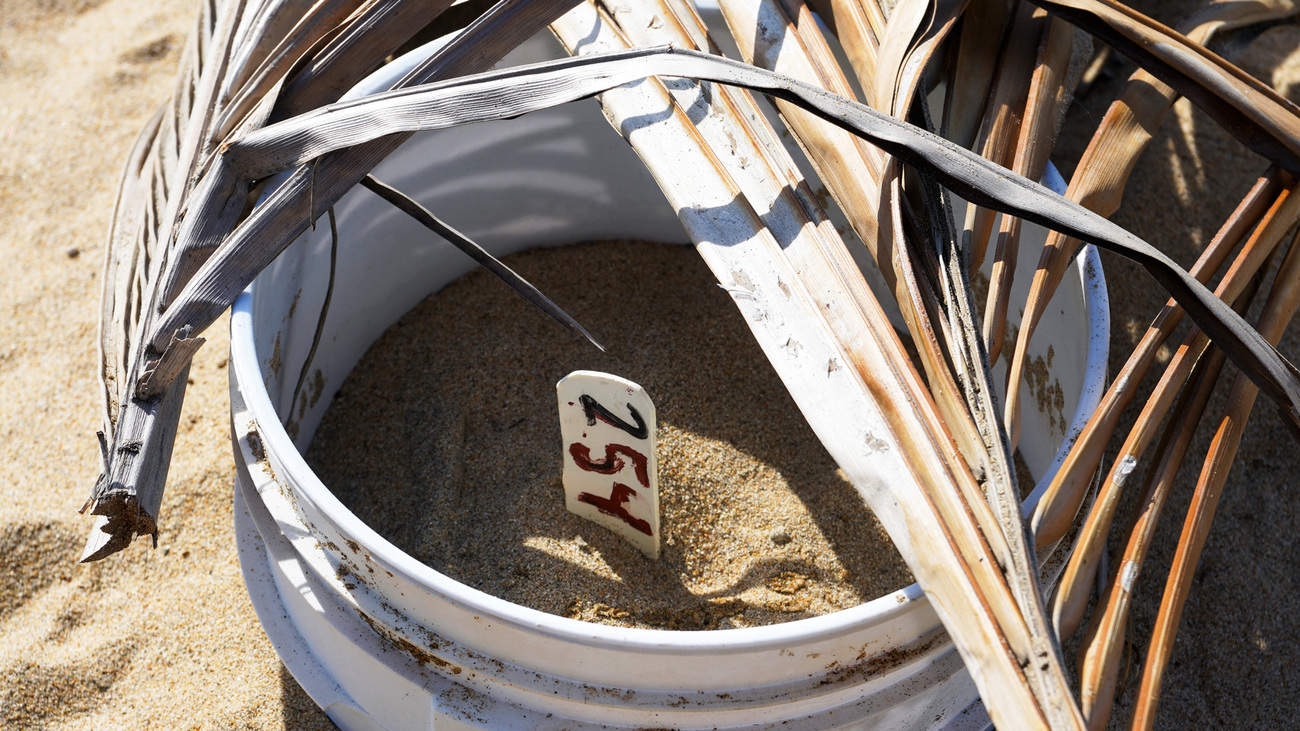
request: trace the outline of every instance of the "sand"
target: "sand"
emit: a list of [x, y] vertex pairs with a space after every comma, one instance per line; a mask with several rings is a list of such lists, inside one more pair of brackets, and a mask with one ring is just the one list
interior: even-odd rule
[[[308, 463], [348, 507], [397, 546], [451, 577], [491, 594], [553, 614], [619, 626], [688, 630], [759, 626], [839, 611], [903, 587], [913, 580], [886, 533], [813, 434], [732, 303], [691, 247], [622, 241], [533, 250], [504, 260], [596, 335], [606, 354], [549, 320], [485, 271], [473, 271], [413, 309], [373, 344], [340, 389], [308, 451]], [[651, 561], [624, 539], [565, 510], [555, 382], [579, 369], [607, 371], [642, 384], [656, 405], [663, 554]]]
[[195, 364], [164, 502], [158, 551], [143, 540], [116, 559], [88, 566], [76, 565], [88, 524], [77, 512], [100, 470], [94, 434], [99, 425], [95, 344], [103, 245], [122, 159], [138, 129], [170, 92], [181, 48], [198, 8], [191, 0], [3, 0], [0, 4], [0, 258], [0, 389], [0, 551], [0, 728], [330, 728], [329, 722], [284, 670], [256, 619], [241, 579], [233, 541], [231, 499], [233, 464], [229, 449], [225, 321], [212, 328]]
[[[210, 329], [194, 369], [164, 505], [158, 551], [143, 541], [103, 564], [75, 565], [88, 522], [76, 513], [99, 470], [93, 431], [99, 426], [94, 347], [104, 237], [119, 167], [132, 138], [172, 86], [177, 53], [197, 10], [191, 0], [2, 0], [0, 11], [0, 304], [0, 575], [0, 726], [7, 728], [324, 728], [328, 723], [287, 674], [261, 631], [239, 578], [231, 524], [232, 465], [228, 444], [224, 322]], [[1165, 686], [1160, 722], [1165, 728], [1286, 726], [1300, 708], [1300, 643], [1294, 629], [1300, 613], [1300, 560], [1296, 548], [1295, 474], [1300, 474], [1300, 453], [1265, 407], [1257, 409], [1216, 518]], [[1118, 219], [1188, 264], [1263, 164], [1182, 102], [1140, 164]], [[1199, 459], [1190, 459], [1138, 588], [1131, 635], [1143, 645]], [[1129, 346], [1162, 299], [1146, 275], [1109, 257], [1116, 353]], [[1297, 30], [1274, 29], [1239, 55], [1249, 69], [1295, 97]], [[1067, 172], [1118, 85], [1102, 82], [1076, 111], [1058, 161]], [[1133, 3], [1172, 25], [1199, 4], [1190, 0]], [[1282, 353], [1300, 361], [1300, 338], [1284, 338]]]

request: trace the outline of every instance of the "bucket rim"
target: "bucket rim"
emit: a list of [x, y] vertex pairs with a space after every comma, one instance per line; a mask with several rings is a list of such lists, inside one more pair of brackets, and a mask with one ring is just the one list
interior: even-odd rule
[[[312, 504], [372, 556], [424, 590], [465, 609], [515, 627], [580, 645], [666, 654], [738, 654], [827, 640], [887, 622], [905, 613], [931, 610], [917, 582], [850, 608], [819, 616], [756, 627], [691, 631], [616, 627], [571, 619], [516, 604], [464, 584], [416, 559], [379, 534], [344, 505], [311, 469], [283, 425], [266, 388], [257, 353], [253, 312], [260, 275], [239, 297], [230, 311], [230, 369], [268, 454], [274, 454], [284, 470], [293, 476], [286, 485], [278, 474], [275, 479]], [[1078, 405], [1051, 467], [1039, 480], [1023, 507], [1030, 512], [1104, 393], [1109, 340], [1108, 294], [1097, 249], [1087, 244], [1075, 258], [1075, 267], [1082, 280], [1082, 297], [1088, 323], [1087, 365]], [[343, 96], [345, 100], [384, 91], [445, 42], [445, 38], [420, 47], [374, 72]], [[1064, 194], [1065, 182], [1050, 162], [1043, 183]], [[291, 173], [285, 172], [270, 179], [257, 204], [272, 194]]]

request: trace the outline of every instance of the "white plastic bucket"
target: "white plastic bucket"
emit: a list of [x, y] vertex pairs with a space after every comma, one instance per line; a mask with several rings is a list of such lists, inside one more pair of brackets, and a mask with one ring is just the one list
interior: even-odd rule
[[[917, 585], [848, 610], [773, 626], [704, 632], [625, 629], [579, 622], [512, 604], [465, 586], [415, 560], [356, 518], [320, 481], [301, 457], [343, 379], [377, 336], [417, 303], [473, 267], [464, 256], [365, 191], [353, 191], [336, 206], [340, 231], [336, 290], [308, 383], [319, 383], [291, 405], [292, 392], [312, 342], [328, 274], [328, 227], [304, 234], [240, 297], [233, 310], [231, 348], [232, 433], [238, 470], [236, 519], [241, 565], [259, 618], [286, 666], [317, 703], [343, 728], [581, 729], [602, 727], [856, 729], [981, 728], [987, 725], [974, 686]], [[496, 254], [586, 240], [629, 238], [685, 243], [684, 233], [654, 182], [590, 100], [515, 120], [416, 136], [380, 166], [376, 175], [413, 196]], [[1040, 412], [1036, 393], [1027, 393], [1022, 449], [1031, 472], [1041, 477], [1054, 471], [1065, 432], [1076, 433], [1104, 387], [1108, 318], [1100, 262], [1089, 247], [1062, 286], [1035, 339], [1034, 354], [1054, 353], [1051, 376], [1065, 403]], [[507, 59], [512, 64], [552, 57], [559, 47], [541, 35]], [[358, 94], [384, 88], [415, 60], [405, 57], [364, 83]], [[1016, 282], [1022, 299], [1037, 256], [1022, 256]], [[1024, 249], [1044, 236], [1030, 227]]]

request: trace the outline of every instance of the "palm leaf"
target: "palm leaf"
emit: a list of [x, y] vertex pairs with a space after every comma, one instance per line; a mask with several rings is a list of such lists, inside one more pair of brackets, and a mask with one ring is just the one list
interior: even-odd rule
[[[189, 365], [203, 332], [282, 250], [359, 182], [464, 249], [555, 319], [586, 333], [542, 294], [413, 201], [368, 174], [413, 133], [520, 115], [595, 95], [661, 185], [703, 257], [749, 319], [754, 334], [829, 450], [889, 531], [960, 650], [996, 723], [1006, 727], [1078, 728], [1106, 723], [1125, 622], [1130, 572], [1142, 565], [1175, 473], [1224, 360], [1240, 367], [1240, 379], [1188, 521], [1145, 676], [1138, 723], [1148, 723], [1187, 582], [1256, 388], [1275, 401], [1293, 429], [1300, 423], [1300, 379], [1273, 346], [1296, 306], [1290, 283], [1270, 291], [1260, 335], [1234, 309], [1300, 214], [1285, 172], [1262, 178], [1189, 274], [1152, 245], [1109, 222], [1129, 171], [1177, 93], [1186, 95], [1284, 171], [1300, 172], [1298, 109], [1201, 46], [1219, 28], [1285, 17], [1293, 9], [1281, 2], [1214, 3], [1190, 25], [1190, 39], [1109, 0], [1033, 0], [1043, 10], [992, 0], [903, 0], [889, 12], [872, 0], [723, 0], [722, 10], [747, 63], [723, 59], [688, 0], [658, 0], [618, 7], [575, 0], [502, 0], [490, 6], [409, 0], [225, 0], [203, 6], [171, 100], [139, 136], [124, 168], [110, 232], [101, 318], [104, 471], [86, 506], [97, 517], [83, 560], [97, 560], [155, 533]], [[1023, 518], [1012, 464], [1025, 348], [1078, 242], [1099, 245], [1140, 263], [1171, 296], [1027, 522]], [[1144, 67], [1103, 123], [1087, 154], [1089, 162], [1064, 199], [1034, 182], [1044, 169], [1085, 55], [1065, 20], [1095, 35]], [[1184, 311], [1195, 324], [1132, 430], [1084, 525], [1048, 613], [1035, 547], [1056, 543], [1072, 524], [1119, 416]], [[1085, 643], [1080, 701], [1071, 691], [1058, 640], [1078, 627], [1127, 476], [1147, 458], [1149, 506], [1132, 528], [1124, 559]], [[841, 239], [749, 91], [768, 97], [884, 273], [918, 356], [919, 372]], [[1051, 228], [1012, 356], [1006, 404], [1000, 404], [990, 373], [1002, 342], [1022, 219]], [[342, 102], [341, 95], [395, 52], [471, 18], [472, 22], [385, 93]], [[575, 58], [490, 72], [504, 54], [549, 24]], [[969, 278], [992, 236], [995, 212], [1003, 214], [988, 299], [977, 303]], [[949, 219], [951, 193], [973, 203], [962, 231]], [[941, 79], [948, 89], [943, 113], [931, 115], [926, 96]], [[1205, 286], [1244, 239], [1242, 250], [1214, 293]], [[245, 202], [274, 175], [277, 181], [250, 212]], [[999, 57], [986, 51], [1006, 36], [1012, 52]], [[1158, 423], [1173, 408], [1176, 415], [1157, 443]], [[832, 41], [845, 49], [849, 69], [836, 62]], [[710, 111], [696, 122], [688, 112], [700, 103]], [[833, 39], [816, 23], [814, 9], [831, 25]]]

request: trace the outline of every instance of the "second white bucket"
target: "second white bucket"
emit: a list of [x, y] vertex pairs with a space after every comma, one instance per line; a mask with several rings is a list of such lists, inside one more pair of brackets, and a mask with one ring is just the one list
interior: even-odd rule
[[[236, 519], [242, 568], [259, 617], [286, 666], [314, 700], [344, 729], [429, 729], [750, 728], [827, 729], [982, 728], [988, 724], [973, 685], [918, 586], [831, 615], [764, 627], [703, 632], [636, 630], [589, 624], [521, 607], [467, 587], [415, 560], [356, 518], [321, 482], [302, 457], [331, 399], [289, 404], [299, 371], [311, 347], [328, 273], [329, 230], [323, 226], [294, 243], [241, 297], [233, 310], [231, 357], [232, 426], [238, 474]], [[417, 135], [375, 172], [433, 209], [498, 256], [532, 247], [617, 238], [687, 243], [676, 217], [631, 151], [590, 101], [514, 120]], [[411, 307], [472, 268], [468, 259], [371, 195], [353, 192], [336, 207], [341, 235], [336, 290], [312, 372], [319, 371], [324, 394], [334, 394], [372, 341]], [[1062, 444], [1080, 428], [1104, 387], [1108, 316], [1100, 261], [1089, 246], [1061, 288], [1041, 327], [1031, 356], [1054, 350], [1051, 379], [1065, 399], [1052, 418], [1026, 393], [1023, 455], [1040, 483], [1055, 470]], [[554, 57], [560, 49], [540, 36], [511, 56], [509, 64]], [[402, 59], [375, 75], [358, 93], [384, 88], [415, 60]], [[1023, 256], [1017, 279], [1022, 299], [1037, 257]], [[1026, 250], [1044, 235], [1036, 228], [1026, 233]]]

